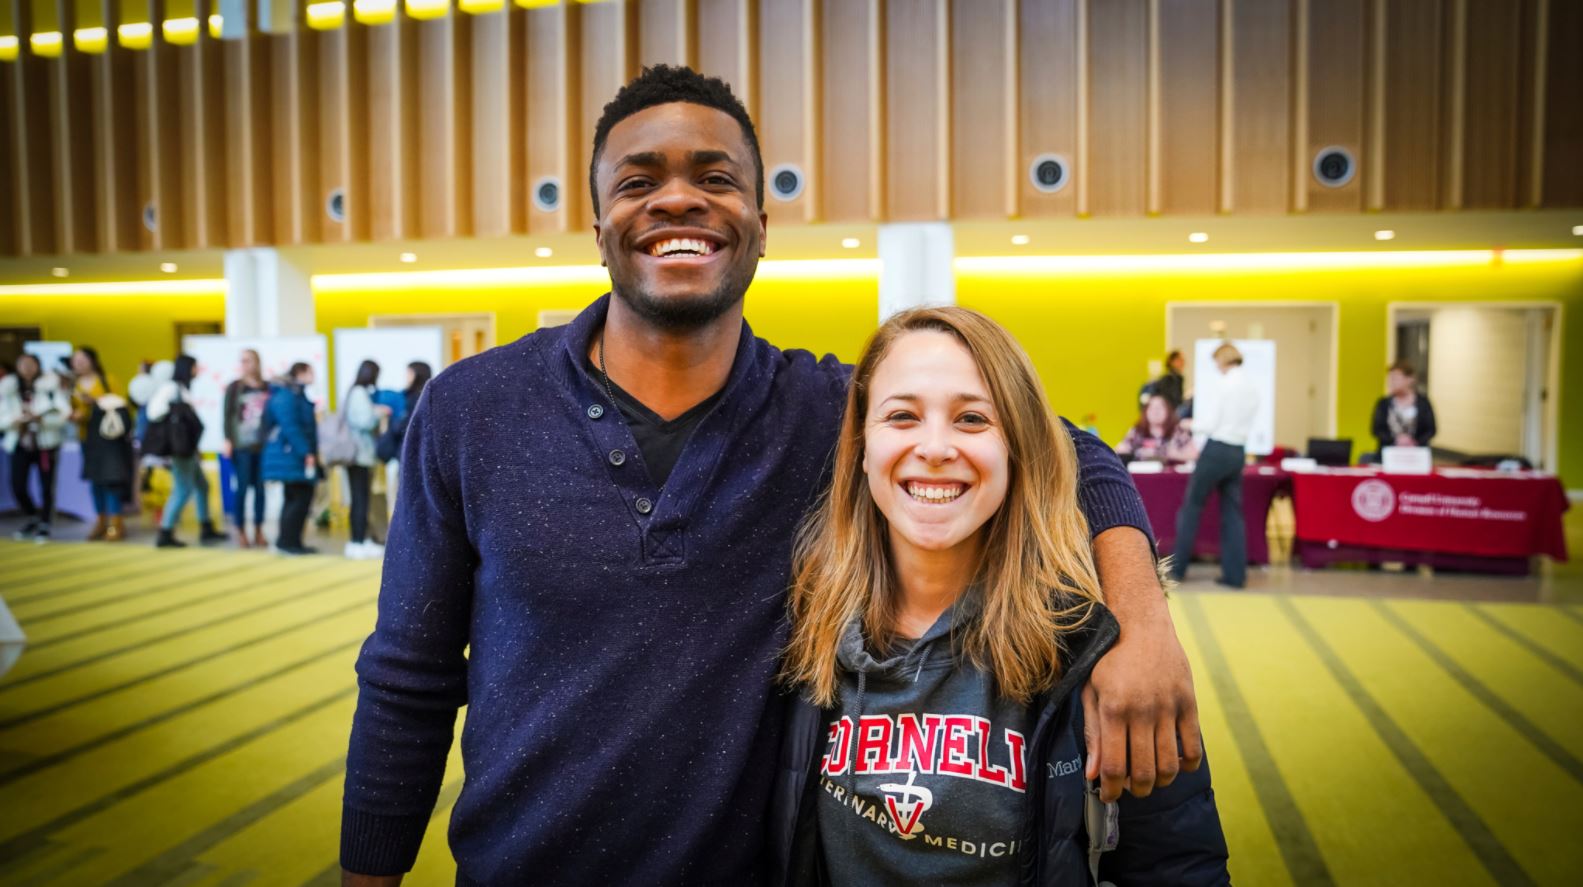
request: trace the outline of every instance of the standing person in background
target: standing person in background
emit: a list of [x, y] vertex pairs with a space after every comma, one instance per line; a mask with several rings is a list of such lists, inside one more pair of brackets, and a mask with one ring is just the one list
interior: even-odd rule
[[357, 376], [346, 397], [346, 420], [356, 444], [356, 455], [346, 467], [351, 495], [350, 512], [350, 540], [343, 551], [348, 559], [377, 559], [383, 556], [384, 547], [367, 540], [372, 477], [371, 469], [379, 463], [376, 454], [376, 437], [381, 421], [391, 416], [391, 408], [374, 402], [380, 368], [373, 360], [364, 360], [359, 367]]
[[[64, 429], [71, 413], [70, 400], [57, 375], [43, 372], [37, 356], [25, 353], [17, 358], [16, 373], [0, 380], [0, 445], [11, 455], [10, 479], [13, 495], [28, 522], [14, 536], [19, 540], [49, 541], [55, 502], [55, 473]], [[41, 507], [35, 505], [28, 487], [29, 474], [37, 467], [42, 495]]]
[[284, 485], [284, 499], [276, 542], [277, 551], [289, 555], [315, 554], [317, 550], [303, 544], [303, 532], [319, 473], [317, 431], [313, 402], [307, 398], [306, 388], [314, 382], [313, 368], [306, 363], [299, 362], [292, 365], [286, 378], [273, 389], [267, 408], [268, 433], [263, 456], [263, 474], [266, 481], [281, 481]]
[[[241, 356], [241, 377], [231, 382], [226, 389], [223, 403], [225, 451], [234, 468], [236, 484], [231, 517], [241, 548], [268, 545], [263, 532], [265, 496], [262, 466], [265, 431], [264, 419], [272, 389], [262, 375], [260, 355], [254, 349], [246, 349]], [[249, 490], [252, 494], [254, 532], [251, 540], [247, 532], [246, 506]]]
[[136, 474], [134, 462], [132, 416], [126, 400], [111, 391], [98, 397], [90, 410], [82, 443], [83, 455], [83, 477], [90, 483], [97, 519], [89, 540], [121, 541], [126, 537], [122, 511], [124, 504], [132, 499], [132, 485]]
[[[188, 500], [195, 498], [197, 515], [200, 526], [200, 543], [223, 541], [227, 538], [215, 528], [209, 512], [209, 485], [202, 469], [202, 456], [195, 446], [197, 434], [192, 436], [191, 452], [172, 450], [170, 460], [172, 491], [163, 511], [156, 547], [186, 547], [174, 535], [176, 525]], [[160, 386], [151, 397], [146, 410], [150, 424], [166, 421], [181, 421], [184, 413], [190, 412], [190, 385], [197, 372], [197, 360], [190, 355], [182, 354], [174, 361], [171, 379]], [[177, 404], [186, 405], [184, 410], [177, 410]]]
[[1435, 414], [1428, 398], [1416, 390], [1416, 373], [1412, 365], [1404, 361], [1398, 361], [1389, 368], [1387, 375], [1387, 394], [1376, 402], [1372, 420], [1372, 431], [1380, 450], [1388, 446], [1427, 447], [1437, 431]]
[[[77, 426], [77, 436], [84, 449], [83, 478], [89, 481], [96, 518], [88, 537], [89, 542], [106, 538], [111, 516], [119, 514], [119, 503], [125, 500], [119, 497], [113, 503], [102, 488], [92, 480], [88, 456], [88, 444], [91, 433], [90, 421], [99, 399], [111, 393], [111, 386], [102, 369], [96, 350], [83, 345], [72, 353], [70, 363], [74, 379], [71, 389], [72, 420]], [[116, 506], [114, 511], [107, 510], [112, 504]]]
[[1246, 544], [1242, 500], [1242, 473], [1245, 463], [1245, 448], [1259, 405], [1259, 393], [1242, 369], [1242, 356], [1235, 346], [1227, 342], [1214, 351], [1214, 360], [1222, 376], [1212, 408], [1201, 411], [1195, 432], [1208, 438], [1199, 457], [1189, 484], [1186, 500], [1178, 514], [1175, 551], [1170, 573], [1178, 581], [1184, 579], [1194, 550], [1201, 514], [1210, 493], [1218, 491], [1221, 517], [1221, 575], [1216, 582], [1234, 588], [1244, 587], [1246, 570]]
[[1168, 402], [1173, 412], [1182, 406], [1184, 399], [1184, 378], [1185, 358], [1181, 350], [1172, 350], [1165, 359], [1166, 371], [1148, 387], [1146, 393], [1160, 395]]

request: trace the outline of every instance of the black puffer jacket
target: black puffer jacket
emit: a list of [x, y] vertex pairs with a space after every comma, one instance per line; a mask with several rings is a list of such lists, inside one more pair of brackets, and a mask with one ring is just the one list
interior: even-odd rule
[[[1087, 784], [1083, 775], [1084, 721], [1080, 693], [1094, 665], [1119, 637], [1119, 626], [1107, 609], [1099, 606], [1083, 628], [1065, 637], [1069, 658], [1058, 684], [1034, 702], [1038, 714], [1027, 753], [1030, 775], [1040, 771], [1045, 778], [1029, 780], [1027, 825], [1022, 858], [1022, 884], [1032, 887], [1075, 887], [1092, 884], [1088, 862], [1088, 839], [1084, 819]], [[1140, 799], [1124, 793], [1119, 806], [1120, 846], [1100, 856], [1100, 880], [1118, 885], [1229, 885], [1226, 845], [1216, 808], [1207, 759], [1196, 773], [1182, 772], [1171, 785]], [[820, 856], [812, 793], [818, 790], [813, 774], [825, 749], [825, 713], [798, 696], [787, 696], [788, 715], [768, 822], [773, 884], [815, 885], [828, 883]]]

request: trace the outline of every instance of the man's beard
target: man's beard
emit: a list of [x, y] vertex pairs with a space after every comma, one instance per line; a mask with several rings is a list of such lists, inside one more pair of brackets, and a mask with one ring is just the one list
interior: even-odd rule
[[613, 294], [638, 316], [658, 329], [676, 333], [690, 332], [703, 328], [721, 317], [742, 300], [756, 270], [756, 262], [743, 269], [735, 269], [724, 278], [713, 292], [701, 297], [667, 299], [658, 297], [638, 287], [629, 287], [613, 284]]

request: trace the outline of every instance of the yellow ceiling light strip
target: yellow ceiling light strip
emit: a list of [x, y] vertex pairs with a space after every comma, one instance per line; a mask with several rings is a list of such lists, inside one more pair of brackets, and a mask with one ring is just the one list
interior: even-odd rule
[[430, 20], [443, 18], [449, 14], [450, 6], [450, 0], [404, 0], [406, 14], [411, 18], [418, 20]]
[[131, 295], [136, 296], [159, 295], [195, 295], [210, 296], [224, 294], [226, 290], [226, 280], [222, 279], [209, 279], [122, 281], [91, 283], [19, 285], [0, 285], [0, 299], [9, 296]]
[[164, 39], [171, 44], [186, 46], [195, 44], [199, 37], [200, 29], [195, 0], [165, 0], [165, 18], [161, 25]]
[[73, 0], [74, 15], [73, 45], [77, 51], [86, 54], [102, 54], [108, 47], [108, 32], [105, 26], [105, 13], [104, 0]]
[[472, 15], [488, 14], [502, 10], [505, 5], [505, 0], [458, 0], [458, 7], [462, 12]]
[[150, 16], [150, 0], [119, 0], [120, 6], [119, 24], [117, 28], [117, 42], [124, 48], [135, 50], [146, 50], [152, 45], [153, 35], [153, 26]]
[[0, 0], [0, 61], [14, 61], [18, 58], [19, 42], [15, 18], [15, 11], [9, 0]]
[[210, 38], [214, 40], [220, 40], [223, 36], [223, 27], [224, 19], [222, 15], [218, 13], [211, 13], [207, 19], [207, 27]]
[[1048, 273], [1080, 273], [1125, 274], [1167, 271], [1274, 271], [1339, 270], [1393, 268], [1438, 268], [1484, 266], [1496, 264], [1532, 264], [1583, 260], [1583, 249], [1536, 249], [1532, 250], [1471, 250], [1194, 254], [960, 257], [954, 260], [955, 271], [991, 275], [1014, 275]]
[[397, 7], [397, 0], [353, 0], [353, 15], [356, 22], [365, 25], [379, 25], [386, 24], [394, 20]]
[[513, 0], [516, 6], [527, 9], [542, 8], [554, 6], [558, 4], [561, 0]]
[[306, 8], [306, 23], [310, 29], [321, 31], [335, 30], [343, 26], [346, 18], [346, 4], [341, 0], [324, 0], [324, 2], [313, 2], [308, 4]]
[[29, 0], [32, 16], [31, 22], [32, 32], [29, 36], [30, 49], [34, 55], [49, 58], [59, 58], [65, 41], [61, 32], [60, 12], [57, 0]]

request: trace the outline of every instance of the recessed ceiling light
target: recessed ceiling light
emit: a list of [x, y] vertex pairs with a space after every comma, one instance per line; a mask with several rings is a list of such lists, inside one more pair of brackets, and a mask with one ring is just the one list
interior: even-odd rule
[[160, 264], [160, 271], [167, 273], [174, 273], [179, 269], [175, 262], [165, 262]]
[[1020, 246], [1030, 244], [1031, 239], [1028, 235], [1022, 234], [1016, 234], [1011, 237], [1011, 244]]
[[539, 247], [534, 250], [535, 256], [539, 258], [549, 258], [553, 256], [553, 249], [548, 247]]
[[1388, 241], [1394, 239], [1396, 235], [1395, 230], [1385, 229], [1374, 231], [1374, 238], [1379, 241]]
[[1193, 243], [1204, 243], [1208, 241], [1209, 235], [1205, 232], [1193, 232], [1188, 235], [1188, 240]]
[[51, 269], [51, 275], [57, 278], [65, 278], [70, 274], [66, 267], [55, 267]]
[[841, 247], [848, 249], [855, 249], [857, 248], [862, 244], [858, 238], [848, 237], [841, 240]]
[[399, 255], [399, 260], [403, 263], [414, 263], [418, 260], [416, 254], [411, 252], [404, 252]]
[[1576, 225], [1572, 227], [1572, 232], [1574, 236], [1583, 236], [1583, 225]]

